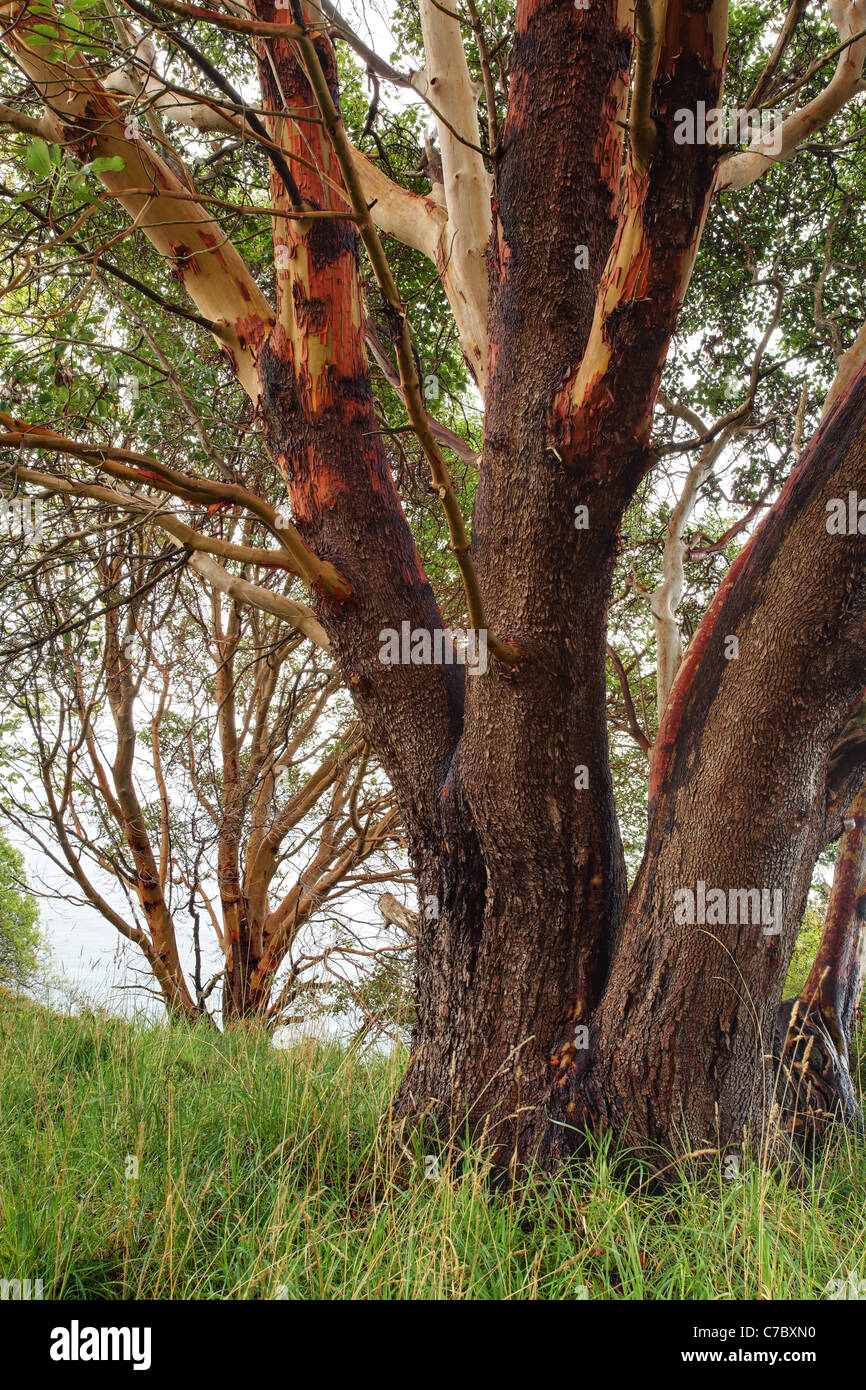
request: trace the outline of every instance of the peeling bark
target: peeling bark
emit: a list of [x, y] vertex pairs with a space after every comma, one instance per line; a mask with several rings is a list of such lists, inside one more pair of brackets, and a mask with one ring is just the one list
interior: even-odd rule
[[[509, 102], [492, 205], [458, 19], [437, 4], [421, 0], [428, 87], [439, 110], [443, 194], [420, 200], [396, 188], [357, 151], [346, 157], [326, 94], [339, 106], [332, 42], [311, 23], [281, 24], [273, 0], [259, 0], [255, 19], [217, 17], [255, 42], [269, 138], [285, 159], [270, 170], [277, 299], [273, 312], [184, 181], [141, 142], [125, 138], [119, 106], [79, 59], [47, 64], [27, 42], [26, 23], [5, 40], [44, 98], [56, 127], [83, 155], [123, 153], [127, 167], [103, 180], [174, 269], [216, 333], [261, 414], [269, 446], [289, 490], [305, 574], [316, 586], [314, 614], [227, 574], [198, 542], [167, 526], [218, 590], [290, 620], [330, 652], [356, 704], [361, 732], [272, 824], [273, 774], [263, 775], [247, 863], [239, 862], [239, 817], [246, 810], [231, 695], [232, 628], [221, 635], [220, 693], [226, 805], [220, 845], [220, 886], [229, 945], [229, 1016], [260, 1012], [287, 948], [321, 892], [403, 818], [419, 890], [417, 1028], [395, 1112], [440, 1134], [482, 1133], [502, 1164], [556, 1159], [576, 1146], [583, 1125], [612, 1128], [642, 1145], [726, 1146], [791, 1111], [776, 1065], [802, 1078], [812, 1063], [822, 1110], [838, 1077], [859, 982], [863, 858], [860, 807], [842, 845], [834, 897], [806, 1011], [779, 1057], [780, 995], [815, 860], [840, 809], [826, 793], [839, 766], [839, 733], [865, 694], [866, 558], [857, 538], [829, 535], [825, 502], [866, 486], [866, 376], [861, 342], [846, 357], [824, 423], [768, 516], [734, 565], [682, 660], [676, 628], [686, 523], [698, 489], [726, 435], [716, 437], [691, 473], [669, 529], [662, 585], [655, 596], [662, 723], [652, 760], [650, 822], [645, 858], [628, 903], [609, 764], [605, 672], [607, 612], [622, 516], [653, 459], [649, 435], [658, 384], [713, 192], [746, 181], [760, 150], [717, 164], [714, 148], [673, 141], [675, 111], [721, 100], [727, 37], [725, 0], [639, 3], [633, 20], [628, 0], [518, 0]], [[436, 260], [456, 315], [464, 351], [487, 395], [485, 434], [470, 548], [440, 476], [472, 616], [479, 610], [513, 657], [472, 678], [449, 666], [384, 663], [382, 634], [402, 626], [433, 635], [444, 627], [391, 477], [370, 389], [359, 227], [382, 285], [384, 278], [358, 179], [380, 226]], [[336, 827], [353, 812], [348, 762], [363, 742], [376, 749], [398, 801], [342, 849]], [[282, 833], [315, 795], [329, 796], [312, 865], [280, 903], [270, 901]], [[861, 44], [851, 45], [820, 105], [789, 124], [786, 153], [857, 88]], [[701, 884], [736, 900], [736, 921], [678, 919], [678, 895]], [[93, 450], [10, 422], [3, 441], [93, 457]], [[386, 303], [404, 387], [414, 368], [397, 291]], [[99, 460], [116, 483], [141, 483], [142, 457], [104, 449]], [[117, 769], [119, 813], [133, 826], [127, 743]], [[160, 874], [132, 836], [145, 898]], [[156, 464], [153, 485], [200, 495]], [[854, 24], [861, 0], [833, 3], [841, 24]], [[430, 457], [434, 432], [424, 413], [412, 419]], [[210, 14], [175, 0], [168, 7], [200, 20]], [[159, 900], [145, 901], [159, 941]]]
[[[380, 632], [408, 620], [413, 630], [437, 631], [443, 624], [399, 501], [385, 455], [371, 391], [359, 273], [359, 239], [354, 223], [337, 219], [311, 225], [275, 223], [275, 256], [278, 269], [277, 321], [263, 348], [260, 364], [263, 413], [274, 456], [288, 483], [296, 525], [315, 554], [331, 560], [349, 580], [355, 597], [342, 605], [319, 604], [319, 614], [372, 743], [377, 748], [406, 812], [411, 838], [435, 834], [437, 783], [444, 777], [462, 717], [462, 683], [458, 668], [382, 665]], [[310, 207], [351, 211], [342, 180], [299, 58], [289, 43], [276, 38], [259, 56], [264, 104], [274, 110], [282, 103], [308, 111], [311, 119], [274, 124], [304, 199]], [[314, 41], [335, 101], [337, 97], [333, 48], [326, 37]], [[272, 195], [278, 207], [287, 197], [277, 172], [272, 173]], [[270, 18], [269, 5], [262, 4], [259, 18]], [[309, 166], [317, 163], [325, 178]]]
[[850, 1075], [849, 1050], [862, 992], [866, 954], [866, 788], [857, 794], [845, 819], [846, 829], [839, 846], [830, 899], [820, 943], [811, 969], [798, 998], [781, 1003], [777, 1021], [777, 1052], [781, 1071], [778, 1103], [783, 1130], [807, 1141], [819, 1140], [838, 1119], [857, 1121], [860, 1117], [855, 1088]]
[[30, 78], [44, 103], [57, 136], [83, 159], [120, 157], [125, 163], [120, 171], [106, 171], [99, 176], [105, 187], [114, 195], [161, 256], [165, 258], [201, 313], [212, 323], [214, 335], [253, 400], [258, 397], [257, 354], [273, 320], [272, 311], [240, 256], [227, 240], [218, 223], [188, 195], [191, 191], [158, 153], [132, 131], [115, 98], [109, 94], [77, 49], [59, 36], [57, 44], [64, 57], [49, 62], [45, 57], [45, 49], [29, 40], [30, 30], [43, 18], [37, 14], [25, 15], [17, 4], [3, 6], [2, 14], [17, 21], [6, 30], [2, 40], [23, 72]]

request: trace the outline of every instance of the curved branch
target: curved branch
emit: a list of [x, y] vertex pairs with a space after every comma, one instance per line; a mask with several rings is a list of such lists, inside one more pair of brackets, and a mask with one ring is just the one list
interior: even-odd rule
[[728, 442], [735, 437], [751, 415], [759, 381], [760, 367], [769, 341], [779, 322], [784, 292], [781, 283], [777, 282], [775, 309], [756, 349], [751, 368], [748, 392], [743, 402], [714, 425], [698, 460], [689, 471], [682, 492], [669, 520], [664, 547], [662, 581], [653, 594], [651, 607], [657, 642], [657, 694], [659, 719], [663, 714], [672, 685], [682, 658], [679, 629], [676, 618], [684, 587], [686, 548], [683, 538], [701, 487]]
[[[326, 632], [310, 609], [282, 595], [277, 594], [264, 587], [230, 574], [207, 553], [197, 549], [190, 557], [189, 565], [216, 590], [240, 602], [283, 619], [325, 651], [330, 653], [330, 645]], [[165, 524], [164, 529], [170, 531], [174, 528]], [[155, 518], [158, 524], [163, 524], [159, 518]]]
[[834, 75], [824, 91], [784, 121], [781, 130], [781, 148], [775, 152], [772, 147], [777, 142], [772, 135], [757, 137], [746, 150], [725, 156], [719, 163], [715, 187], [717, 192], [743, 188], [768, 172], [774, 165], [787, 162], [809, 136], [832, 120], [855, 95], [864, 90], [862, 77], [866, 51], [866, 0], [829, 0], [830, 13], [843, 45]]
[[43, 427], [30, 425], [0, 412], [0, 423], [6, 427], [6, 433], [0, 434], [0, 447], [32, 448], [68, 454], [96, 463], [112, 476], [133, 483], [170, 492], [192, 502], [240, 506], [264, 522], [270, 531], [280, 539], [287, 553], [286, 566], [330, 597], [344, 600], [352, 594], [351, 587], [330, 562], [323, 562], [313, 555], [294, 526], [283, 518], [272, 505], [238, 484], [194, 478], [163, 465], [153, 457], [124, 449], [81, 443], [53, 433]]
[[404, 399], [409, 417], [430, 466], [433, 482], [447, 519], [453, 552], [463, 581], [470, 621], [476, 631], [487, 631], [490, 651], [506, 666], [514, 667], [522, 654], [511, 644], [503, 641], [489, 631], [465, 524], [449, 472], [424, 410], [407, 313], [364, 199], [355, 170], [350, 143], [333, 99], [316, 49], [310, 38], [306, 36], [297, 41], [304, 67], [333, 146], [353, 207], [359, 218], [360, 231], [382, 293], [394, 316], [396, 348]]
[[205, 537], [188, 526], [175, 516], [147, 502], [111, 488], [75, 482], [18, 466], [15, 473], [19, 479], [53, 492], [105, 502], [155, 525], [190, 552], [189, 565], [215, 589], [240, 602], [283, 619], [325, 651], [330, 652], [330, 644], [326, 633], [311, 609], [264, 587], [230, 574], [212, 558], [216, 555], [241, 563], [286, 570], [290, 566], [278, 552], [235, 544], [216, 538]]
[[[244, 261], [226, 238], [219, 224], [198, 203], [187, 201], [190, 192], [167, 162], [131, 130], [115, 98], [109, 95], [74, 43], [67, 42], [59, 26], [52, 49], [34, 41], [34, 28], [44, 16], [31, 14], [18, 5], [5, 3], [1, 12], [11, 20], [1, 39], [15, 61], [33, 83], [45, 105], [57, 139], [83, 160], [92, 161], [95, 157], [123, 161], [120, 169], [110, 168], [98, 174], [102, 183], [125, 209], [158, 252], [169, 262], [198, 309], [212, 325], [212, 330], [249, 396], [256, 402], [260, 392], [256, 363], [257, 350], [273, 323], [273, 313]], [[46, 58], [46, 52], [61, 54]]]
[[636, 57], [629, 125], [631, 140], [632, 157], [638, 177], [642, 176], [657, 145], [658, 135], [651, 113], [652, 86], [659, 50], [659, 31], [653, 11], [652, 0], [635, 0], [635, 25]]
[[426, 66], [418, 81], [418, 90], [433, 102], [442, 159], [444, 197], [449, 220], [443, 236], [451, 285], [449, 301], [463, 309], [456, 317], [461, 346], [483, 396], [486, 381], [487, 344], [488, 274], [486, 255], [492, 229], [491, 187], [481, 150], [477, 110], [478, 92], [470, 77], [458, 18], [435, 0], [420, 0], [420, 12]]

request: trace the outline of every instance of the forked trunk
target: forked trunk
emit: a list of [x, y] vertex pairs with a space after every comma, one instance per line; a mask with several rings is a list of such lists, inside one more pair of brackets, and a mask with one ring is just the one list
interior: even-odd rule
[[[354, 596], [339, 606], [323, 597], [318, 608], [362, 720], [400, 798], [420, 894], [417, 1033], [395, 1109], [445, 1136], [483, 1133], [502, 1164], [568, 1152], [588, 1122], [656, 1143], [728, 1144], [772, 1113], [775, 1017], [814, 861], [824, 842], [826, 756], [863, 684], [864, 565], [858, 547], [827, 534], [824, 501], [864, 482], [863, 382], [848, 391], [709, 613], [676, 682], [655, 755], [649, 845], [628, 909], [607, 747], [605, 662], [607, 610], [621, 518], [647, 466], [652, 400], [711, 194], [715, 161], [705, 145], [682, 149], [660, 137], [650, 165], [628, 158], [620, 181], [618, 138], [595, 148], [581, 138], [583, 110], [591, 106], [614, 133], [627, 108], [629, 44], [625, 9], [519, 5], [511, 103], [498, 167], [491, 252], [491, 303], [484, 456], [473, 518], [473, 556], [491, 630], [522, 652], [517, 667], [468, 676], [447, 667], [381, 664], [381, 629], [437, 630], [441, 621], [393, 487], [369, 391], [355, 228], [337, 221], [275, 223], [279, 298], [277, 322], [259, 357], [263, 415], [306, 542], [350, 580]], [[345, 208], [340, 176], [297, 54], [278, 38], [261, 68], [266, 108], [285, 103], [312, 118], [275, 123], [307, 208]], [[718, 100], [724, 60], [723, 10], [669, 5], [652, 98], [660, 132], [679, 106]], [[705, 886], [735, 905], [736, 920], [677, 920], [681, 896]], [[576, 67], [569, 51], [574, 25], [596, 25], [599, 62]], [[315, 48], [336, 99], [333, 49], [319, 37]], [[551, 237], [551, 195], [563, 201], [556, 237]], [[274, 175], [274, 204], [287, 206], [286, 188]]]

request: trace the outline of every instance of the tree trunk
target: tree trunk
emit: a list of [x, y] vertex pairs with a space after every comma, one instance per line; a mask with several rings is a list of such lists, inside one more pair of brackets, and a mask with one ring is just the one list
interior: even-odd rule
[[[443, 1131], [486, 1128], [501, 1159], [542, 1152], [549, 1161], [574, 1147], [584, 1126], [612, 1128], [636, 1142], [704, 1148], [740, 1143], [745, 1128], [758, 1135], [788, 1102], [780, 1088], [776, 1015], [817, 856], [826, 842], [826, 761], [863, 684], [866, 631], [866, 557], [858, 537], [832, 536], [826, 527], [827, 500], [866, 487], [866, 378], [859, 379], [808, 449], [778, 504], [745, 551], [694, 639], [676, 683], [654, 757], [651, 819], [646, 853], [620, 929], [611, 910], [621, 878], [615, 820], [598, 816], [610, 793], [598, 775], [605, 765], [602, 671], [587, 650], [580, 696], [551, 689], [549, 662], [477, 688], [490, 699], [488, 722], [465, 734], [446, 787], [445, 842], [451, 847], [419, 943], [419, 1024], [400, 1106], [432, 1115]], [[823, 991], [832, 1039], [834, 1010], [850, 1022], [857, 981], [861, 865], [852, 843], [842, 856], [836, 906], [815, 971], [834, 965]], [[591, 799], [564, 785], [577, 757], [576, 733], [590, 769]], [[844, 1114], [854, 1113], [850, 1087], [840, 1078], [836, 1092]], [[589, 623], [602, 621], [590, 589], [583, 596]], [[520, 569], [512, 564], [500, 586], [508, 594]], [[687, 889], [695, 896], [695, 914], [684, 922]], [[811, 1092], [826, 1111], [828, 1084]], [[740, 655], [727, 660], [731, 636], [738, 639]], [[466, 709], [477, 716], [472, 680]], [[542, 690], [535, 710], [531, 698], [536, 680]]]
[[[864, 483], [863, 382], [855, 382], [802, 462], [775, 511], [742, 556], [684, 660], [658, 743], [648, 850], [628, 907], [606, 740], [606, 618], [621, 517], [651, 459], [648, 443], [655, 391], [712, 192], [716, 157], [706, 145], [677, 148], [669, 136], [675, 110], [718, 101], [724, 66], [725, 7], [669, 3], [651, 66], [635, 79], [631, 149], [620, 177], [621, 125], [628, 108], [631, 39], [626, 6], [519, 3], [510, 102], [494, 194], [485, 446], [473, 521], [473, 557], [492, 632], [521, 652], [517, 667], [466, 678], [449, 667], [381, 665], [380, 633], [403, 622], [432, 634], [443, 625], [393, 486], [375, 417], [365, 353], [357, 233], [349, 221], [275, 219], [278, 317], [258, 356], [263, 415], [304, 541], [350, 581], [349, 601], [319, 600], [319, 613], [371, 743], [378, 750], [401, 804], [420, 893], [417, 1031], [395, 1109], [446, 1136], [480, 1132], [504, 1165], [569, 1151], [586, 1122], [652, 1142], [727, 1143], [768, 1116], [772, 1100], [771, 1056], [778, 1004], [814, 861], [825, 839], [825, 776], [828, 751], [863, 684], [864, 561], [824, 527], [824, 498]], [[349, 205], [300, 57], [288, 41], [275, 37], [260, 64], [265, 109], [294, 108], [296, 119], [271, 118], [271, 133], [289, 155], [297, 189], [271, 175], [275, 206], [340, 211]], [[687, 926], [674, 920], [678, 893], [701, 883], [736, 894], [782, 893], [779, 921]], [[334, 51], [321, 35], [314, 48], [336, 102]], [[592, 30], [593, 63], [575, 64], [571, 45]], [[728, 635], [742, 644], [739, 660], [725, 660]], [[604, 138], [587, 142], [587, 110]], [[719, 805], [730, 834], [718, 835]]]
[[[687, 652], [673, 686], [653, 759], [646, 855], [628, 902], [608, 755], [605, 676], [606, 620], [623, 514], [653, 460], [649, 432], [661, 373], [722, 157], [709, 143], [677, 144], [672, 133], [678, 112], [714, 108], [721, 98], [727, 40], [725, 0], [593, 0], [517, 0], [507, 122], [492, 164], [488, 362], [480, 368], [479, 230], [486, 215], [459, 229], [453, 269], [473, 303], [462, 330], [477, 378], [486, 382], [485, 442], [472, 526], [472, 562], [492, 635], [518, 661], [474, 677], [447, 665], [382, 663], [382, 636], [403, 626], [431, 637], [444, 627], [394, 486], [374, 404], [366, 353], [358, 223], [371, 250], [370, 210], [360, 205], [340, 147], [335, 53], [312, 8], [261, 0], [256, 45], [270, 144], [277, 311], [252, 296], [233, 258], [221, 299], [208, 224], [171, 253], [186, 287], [217, 330], [260, 414], [313, 567], [318, 618], [361, 721], [398, 797], [420, 893], [417, 1033], [395, 1109], [448, 1135], [481, 1132], [502, 1164], [555, 1159], [575, 1146], [586, 1123], [650, 1144], [728, 1145], [773, 1115], [776, 1016], [814, 861], [828, 838], [827, 765], [831, 750], [865, 685], [866, 563], [860, 540], [829, 535], [825, 501], [866, 487], [866, 376], [854, 375], [763, 526], [735, 564]], [[224, 911], [236, 913], [227, 995], [229, 1012], [245, 1010], [263, 955], [247, 920], [230, 824], [220, 868]], [[465, 145], [443, 160], [445, 197], [480, 210], [484, 183], [479, 152]], [[163, 188], [145, 230], [162, 250], [162, 224], [176, 217], [176, 188], [160, 167]], [[388, 323], [406, 376], [404, 320], [395, 290]], [[429, 50], [457, 32], [441, 33], [441, 6], [423, 7]], [[45, 64], [25, 45], [18, 61], [44, 84]], [[84, 93], [69, 118], [95, 123]], [[127, 185], [112, 173], [114, 192], [139, 212]], [[345, 583], [323, 587], [321, 566], [333, 566]], [[231, 704], [225, 703], [226, 751], [232, 765]]]
[[[739, 558], [695, 636], [673, 688], [654, 754], [647, 847], [587, 1046], [562, 1089], [558, 1113], [574, 1121], [602, 1119], [636, 1139], [667, 1144], [678, 1130], [693, 1147], [738, 1141], [745, 1125], [760, 1129], [772, 1113], [776, 1092], [775, 1032], [779, 1002], [817, 857], [825, 844], [827, 761], [840, 729], [863, 687], [866, 631], [866, 556], [859, 536], [835, 536], [827, 531], [827, 501], [866, 488], [866, 377], [858, 377], [803, 455], [778, 503]], [[723, 890], [725, 920], [707, 910], [701, 923], [697, 903], [701, 882], [708, 902], [710, 889]], [[684, 922], [677, 906], [688, 907], [684, 889], [695, 895], [695, 916]], [[744, 893], [762, 896], [758, 913], [752, 896], [743, 921]]]
[[[713, 169], [705, 149], [694, 148], [674, 172], [667, 150], [646, 178], [628, 162], [620, 189], [617, 121], [625, 117], [630, 46], [627, 17], [615, 7], [520, 4], [517, 13], [512, 95], [499, 167], [491, 257], [490, 353], [483, 462], [473, 518], [473, 550], [492, 628], [526, 654], [515, 672], [468, 680], [464, 729], [446, 786], [443, 856], [429, 874], [437, 917], [421, 922], [418, 1021], [410, 1068], [397, 1100], [402, 1111], [429, 1114], [443, 1133], [459, 1129], [468, 1113], [471, 1129], [485, 1129], [500, 1160], [514, 1163], [549, 1147], [551, 1081], [567, 1076], [600, 997], [624, 905], [625, 874], [609, 769], [606, 706], [606, 617], [621, 518], [648, 461], [651, 402], [711, 189]], [[673, 7], [660, 69], [666, 101], [714, 101], [721, 86], [721, 55], [711, 29]], [[577, 66], [570, 57], [575, 25], [589, 25], [597, 61]], [[588, 109], [611, 136], [610, 146], [588, 144], [581, 134]], [[701, 61], [683, 61], [680, 23], [698, 37]], [[596, 290], [600, 278], [606, 290], [599, 319]], [[551, 231], [551, 205], [559, 209], [555, 236]]]

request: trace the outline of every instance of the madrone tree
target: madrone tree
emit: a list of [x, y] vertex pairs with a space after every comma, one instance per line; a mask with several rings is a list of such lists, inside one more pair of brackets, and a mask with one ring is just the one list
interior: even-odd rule
[[[851, 317], [863, 314], [859, 98], [866, 45], [864, 0], [830, 0], [828, 17], [795, 0], [785, 18], [759, 5], [730, 16], [724, 0], [541, 0], [449, 6], [426, 0], [397, 11], [403, 66], [392, 66], [324, 0], [204, 8], [178, 0], [59, 4], [17, 0], [2, 7], [10, 92], [1, 117], [23, 136], [23, 171], [7, 186], [18, 219], [40, 226], [40, 255], [86, 258], [92, 274], [118, 271], [114, 248], [145, 243], [130, 292], [191, 322], [250, 398], [252, 422], [285, 486], [166, 462], [152, 421], [150, 448], [9, 409], [3, 422], [9, 480], [24, 493], [60, 491], [151, 514], [208, 583], [273, 612], [248, 567], [275, 563], [309, 590], [279, 614], [309, 641], [328, 646], [397, 800], [418, 888], [417, 1025], [396, 1111], [449, 1132], [471, 1125], [505, 1162], [567, 1154], [587, 1124], [645, 1142], [715, 1148], [740, 1141], [745, 1129], [780, 1129], [853, 1108], [846, 1049], [858, 991], [863, 884], [863, 748], [859, 704], [866, 690], [866, 559], [858, 496], [866, 491], [866, 331]], [[482, 674], [449, 660], [444, 607], [423, 566], [391, 441], [413, 435], [422, 449], [463, 592], [462, 624], [484, 638], [490, 663]], [[439, 319], [426, 308], [419, 256], [432, 294], [446, 298], [464, 363], [484, 404], [484, 434], [470, 525], [449, 465], [468, 453], [438, 410], [425, 358]], [[779, 1002], [816, 860], [842, 834], [836, 889], [815, 971], [797, 1008]], [[611, 767], [622, 754], [621, 725], [649, 760], [646, 844], [629, 891]], [[430, 129], [412, 169], [389, 136], [418, 124], [383, 112], [384, 91], [423, 101]], [[13, 313], [38, 272], [26, 229], [8, 246]], [[229, 505], [250, 518], [256, 545], [224, 541], [213, 521]], [[209, 160], [228, 161], [235, 182], [210, 194]], [[657, 658], [656, 710], [646, 689], [650, 619]], [[246, 216], [270, 226], [269, 268]], [[391, 634], [407, 632], [399, 661], [382, 660]], [[359, 122], [359, 63], [374, 94]], [[727, 105], [760, 119], [715, 121]], [[91, 190], [75, 208], [63, 201], [69, 186]], [[267, 191], [244, 175], [267, 166]]]
[[384, 882], [401, 876], [393, 861], [400, 835], [399, 814], [387, 783], [372, 774], [370, 752], [357, 721], [336, 705], [340, 681], [326, 654], [280, 619], [280, 595], [272, 594], [276, 615], [242, 605], [194, 582], [172, 546], [153, 546], [155, 527], [123, 531], [123, 518], [82, 516], [70, 554], [57, 554], [74, 529], [76, 507], [65, 509], [66, 533], [13, 585], [26, 628], [25, 649], [3, 664], [6, 714], [15, 716], [5, 739], [4, 814], [56, 868], [54, 893], [68, 900], [73, 921], [78, 903], [89, 904], [140, 953], [153, 992], [173, 1015], [196, 1020], [219, 1010], [225, 1025], [247, 1020], [275, 1026], [307, 1016], [335, 987], [344, 993], [354, 975], [398, 949], [395, 941], [360, 941], [341, 911], [345, 897], [366, 887], [378, 898]]

